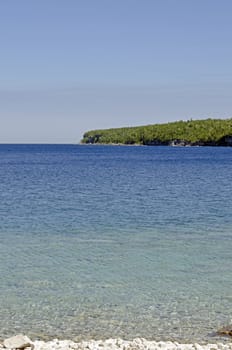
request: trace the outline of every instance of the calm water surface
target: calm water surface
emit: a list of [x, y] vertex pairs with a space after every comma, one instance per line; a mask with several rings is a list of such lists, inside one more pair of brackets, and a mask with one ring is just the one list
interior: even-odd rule
[[138, 336], [156, 340], [207, 341], [218, 341], [217, 337], [212, 338], [212, 332], [222, 325], [229, 323], [232, 317], [232, 198], [231, 194], [232, 148], [208, 148], [130, 147], [53, 145], [0, 145], [0, 320], [1, 338], [23, 331], [31, 337], [50, 338], [70, 338], [74, 339], [120, 337], [130, 339]]

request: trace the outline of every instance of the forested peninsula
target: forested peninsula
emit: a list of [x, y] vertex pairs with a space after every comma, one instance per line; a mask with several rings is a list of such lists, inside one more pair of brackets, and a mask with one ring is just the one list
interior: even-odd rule
[[197, 120], [179, 121], [161, 124], [156, 124], [144, 126], [117, 128], [87, 131], [83, 136], [81, 144], [112, 144], [135, 145], [149, 145], [154, 146], [158, 145], [181, 146], [232, 146], [232, 119], [207, 119], [203, 120]]

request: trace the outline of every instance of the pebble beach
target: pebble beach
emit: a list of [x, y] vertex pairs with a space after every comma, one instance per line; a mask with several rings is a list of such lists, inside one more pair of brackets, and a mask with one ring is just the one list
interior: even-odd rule
[[232, 342], [226, 343], [210, 343], [206, 344], [190, 343], [186, 344], [182, 343], [167, 341], [168, 342], [158, 341], [149, 341], [143, 338], [136, 338], [131, 341], [120, 339], [95, 340], [76, 342], [69, 340], [60, 340], [56, 339], [47, 342], [38, 340], [32, 341], [26, 336], [19, 335], [14, 337], [7, 339], [1, 344], [0, 343], [0, 348], [15, 349], [40, 350], [109, 350], [232, 350]]

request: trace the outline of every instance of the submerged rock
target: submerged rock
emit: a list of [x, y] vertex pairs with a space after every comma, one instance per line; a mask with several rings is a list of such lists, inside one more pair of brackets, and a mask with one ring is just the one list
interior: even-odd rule
[[228, 326], [223, 327], [217, 331], [217, 334], [220, 335], [224, 336], [224, 335], [228, 336], [232, 336], [232, 325], [228, 325]]

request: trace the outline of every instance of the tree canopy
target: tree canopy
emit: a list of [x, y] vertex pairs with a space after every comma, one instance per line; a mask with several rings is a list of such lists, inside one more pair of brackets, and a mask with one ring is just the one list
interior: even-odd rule
[[116, 128], [99, 130], [93, 130], [85, 133], [81, 142], [87, 144], [122, 144], [155, 145], [211, 145], [228, 145], [232, 146], [232, 119], [206, 119], [204, 120], [197, 120], [179, 121], [167, 123], [133, 127]]

